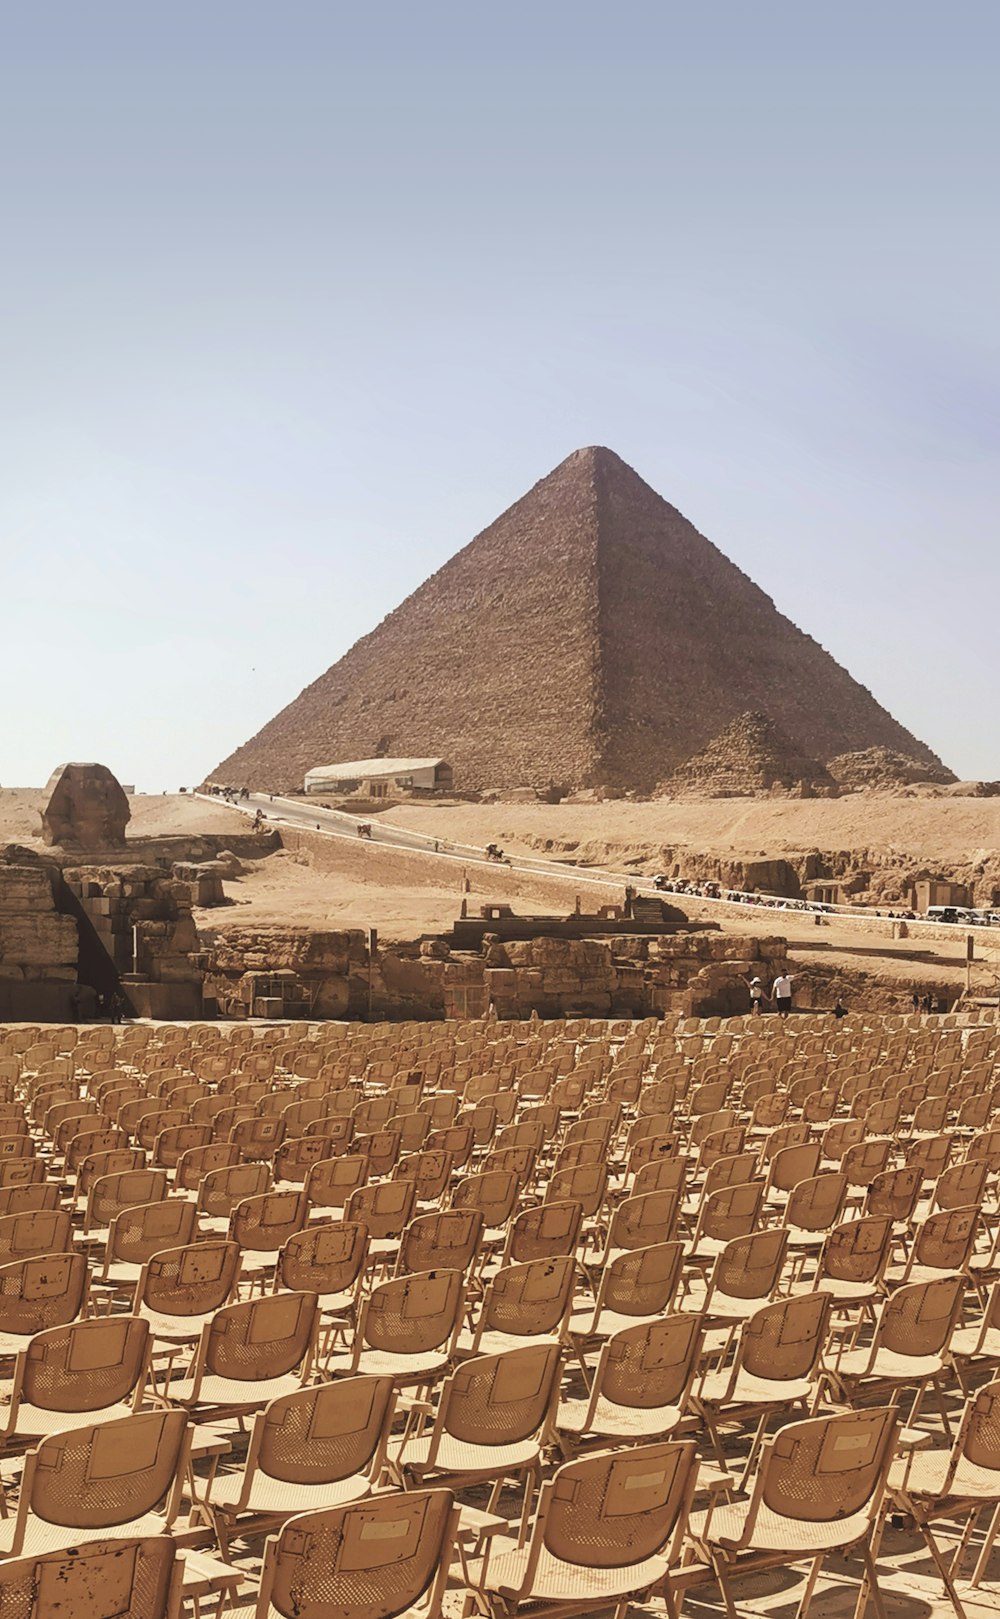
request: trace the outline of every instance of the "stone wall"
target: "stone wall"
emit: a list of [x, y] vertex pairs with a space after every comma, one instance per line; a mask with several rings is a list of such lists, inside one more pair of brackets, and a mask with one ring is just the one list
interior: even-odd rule
[[0, 863], [0, 1020], [68, 1018], [72, 994], [77, 979], [78, 937], [75, 921], [57, 910], [54, 889], [58, 870], [45, 861], [38, 860], [21, 865]]

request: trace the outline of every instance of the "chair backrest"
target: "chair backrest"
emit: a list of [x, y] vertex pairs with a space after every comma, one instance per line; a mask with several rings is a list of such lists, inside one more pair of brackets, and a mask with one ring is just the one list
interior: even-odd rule
[[434, 1464], [439, 1436], [444, 1432], [463, 1443], [500, 1446], [518, 1444], [539, 1433], [546, 1423], [558, 1393], [561, 1352], [559, 1344], [548, 1342], [475, 1358], [465, 1362], [447, 1378], [442, 1393], [427, 1463]]
[[934, 1189], [933, 1199], [936, 1209], [945, 1210], [971, 1206], [978, 1206], [982, 1203], [989, 1167], [987, 1160], [982, 1158], [968, 1158], [951, 1166], [938, 1176]]
[[876, 1343], [898, 1355], [921, 1358], [933, 1357], [941, 1353], [949, 1341], [962, 1300], [966, 1279], [960, 1275], [948, 1275], [934, 1280], [903, 1285], [892, 1294], [883, 1307], [876, 1333]]
[[0, 1187], [0, 1217], [12, 1214], [17, 1214], [41, 1210], [51, 1210], [60, 1207], [61, 1187], [55, 1182], [42, 1181], [4, 1187]]
[[241, 1256], [238, 1244], [226, 1239], [213, 1239], [156, 1251], [146, 1262], [137, 1288], [136, 1299], [141, 1307], [155, 1314], [183, 1317], [205, 1315], [230, 1301], [235, 1290], [240, 1268]]
[[776, 1227], [752, 1233], [729, 1242], [716, 1259], [709, 1290], [709, 1309], [713, 1293], [740, 1299], [768, 1298], [776, 1288], [784, 1260], [788, 1237], [787, 1227]]
[[274, 1400], [256, 1416], [248, 1454], [246, 1473], [250, 1479], [254, 1465], [270, 1476], [290, 1484], [331, 1484], [366, 1470], [381, 1449], [390, 1426], [394, 1400], [394, 1386], [391, 1377], [357, 1376], [309, 1387]]
[[790, 1193], [785, 1212], [785, 1222], [789, 1227], [812, 1231], [821, 1231], [831, 1228], [841, 1214], [848, 1190], [847, 1175], [842, 1172], [827, 1172], [798, 1183]]
[[994, 1381], [979, 1390], [969, 1399], [959, 1433], [956, 1437], [956, 1451], [973, 1466], [1000, 1475], [1000, 1382]]
[[572, 1303], [575, 1278], [575, 1262], [572, 1255], [543, 1258], [504, 1267], [497, 1271], [488, 1285], [484, 1295], [479, 1330], [501, 1331], [511, 1335], [528, 1337], [559, 1332], [568, 1315]]
[[693, 1441], [638, 1446], [623, 1452], [606, 1452], [565, 1463], [543, 1487], [534, 1533], [554, 1557], [579, 1567], [626, 1568], [665, 1552], [671, 1540], [670, 1560], [678, 1551], [693, 1488], [696, 1463]]
[[849, 1186], [870, 1186], [876, 1177], [885, 1171], [893, 1144], [889, 1139], [872, 1138], [860, 1141], [845, 1152], [841, 1160], [841, 1170], [847, 1178]]
[[605, 1266], [599, 1286], [595, 1310], [597, 1318], [604, 1309], [623, 1315], [646, 1316], [665, 1314], [673, 1301], [680, 1280], [684, 1251], [681, 1242], [665, 1242], [619, 1253]]
[[824, 1276], [840, 1281], [862, 1284], [877, 1282], [886, 1266], [893, 1223], [891, 1217], [867, 1215], [859, 1219], [847, 1220], [834, 1227], [825, 1240], [818, 1268], [817, 1285], [821, 1287]]
[[96, 1411], [125, 1400], [135, 1389], [145, 1370], [149, 1344], [148, 1323], [132, 1315], [96, 1318], [46, 1329], [35, 1336], [29, 1347], [19, 1353], [14, 1382], [12, 1408], [19, 1399], [54, 1412]]
[[616, 1208], [611, 1221], [608, 1239], [608, 1250], [645, 1248], [669, 1240], [673, 1232], [681, 1194], [680, 1185], [653, 1192], [646, 1192], [623, 1199]]
[[84, 1224], [86, 1229], [109, 1227], [117, 1214], [130, 1206], [146, 1204], [166, 1198], [168, 1189], [166, 1170], [141, 1168], [98, 1177], [90, 1186]]
[[885, 1170], [876, 1175], [870, 1186], [865, 1204], [865, 1215], [886, 1217], [897, 1222], [908, 1220], [914, 1211], [922, 1187], [923, 1175], [919, 1167], [907, 1165], [894, 1170]]
[[149, 1204], [130, 1207], [116, 1216], [111, 1227], [106, 1251], [105, 1270], [113, 1263], [144, 1265], [149, 1258], [163, 1250], [190, 1244], [194, 1236], [197, 1216], [195, 1204], [187, 1199], [171, 1198]]
[[816, 1176], [822, 1149], [819, 1142], [805, 1142], [800, 1144], [787, 1146], [775, 1153], [771, 1161], [769, 1180], [770, 1188], [790, 1193], [800, 1181]]
[[980, 1210], [974, 1206], [946, 1209], [930, 1215], [918, 1228], [912, 1251], [912, 1263], [946, 1271], [961, 1271], [967, 1265], [976, 1237]]
[[317, 1298], [313, 1292], [279, 1292], [223, 1306], [204, 1328], [197, 1361], [198, 1370], [208, 1375], [249, 1382], [260, 1381], [288, 1374], [311, 1359], [317, 1319]]
[[180, 1580], [176, 1579], [176, 1546], [170, 1537], [162, 1534], [145, 1538], [101, 1540], [66, 1549], [0, 1562], [0, 1610], [11, 1619], [49, 1619], [60, 1613], [108, 1619], [166, 1619], [180, 1601]]
[[394, 1173], [397, 1178], [414, 1180], [417, 1199], [424, 1202], [438, 1200], [446, 1190], [451, 1178], [453, 1166], [451, 1153], [444, 1149], [425, 1149], [402, 1157], [395, 1166]]
[[504, 1263], [522, 1263], [532, 1259], [562, 1256], [575, 1253], [581, 1229], [583, 1214], [581, 1205], [574, 1200], [539, 1205], [526, 1210], [511, 1221], [504, 1256]]
[[309, 1168], [305, 1181], [307, 1199], [311, 1206], [343, 1210], [353, 1191], [367, 1182], [369, 1171], [369, 1161], [366, 1155], [353, 1153], [332, 1156], [325, 1154]]
[[703, 1324], [700, 1316], [692, 1312], [683, 1312], [622, 1329], [610, 1337], [603, 1348], [594, 1381], [593, 1400], [601, 1397], [624, 1406], [647, 1409], [668, 1406], [683, 1406], [697, 1367], [703, 1336]]
[[607, 1165], [603, 1159], [598, 1163], [578, 1165], [554, 1171], [545, 1189], [544, 1202], [549, 1203], [570, 1200], [580, 1202], [585, 1217], [592, 1217], [597, 1213], [603, 1201], [607, 1186]]
[[230, 1219], [230, 1235], [242, 1249], [256, 1252], [277, 1253], [290, 1236], [302, 1229], [308, 1219], [308, 1202], [303, 1188], [289, 1191], [272, 1191], [249, 1197], [240, 1201], [233, 1210]]
[[512, 1213], [518, 1197], [519, 1183], [517, 1175], [509, 1170], [494, 1169], [472, 1174], [461, 1180], [455, 1190], [452, 1200], [452, 1207], [458, 1209], [478, 1208], [482, 1214], [485, 1227], [494, 1229], [504, 1226]]
[[0, 1263], [37, 1256], [67, 1253], [72, 1245], [72, 1223], [69, 1211], [57, 1208], [36, 1210], [10, 1214], [0, 1217]]
[[411, 1218], [416, 1196], [415, 1182], [407, 1180], [391, 1180], [362, 1185], [350, 1194], [345, 1210], [345, 1218], [351, 1221], [360, 1221], [366, 1225], [372, 1240], [388, 1240], [399, 1236]]
[[198, 1184], [197, 1209], [210, 1218], [229, 1218], [240, 1202], [251, 1197], [262, 1195], [270, 1184], [271, 1177], [268, 1164], [261, 1162], [237, 1162], [206, 1172]]
[[439, 1349], [456, 1330], [464, 1294], [464, 1279], [461, 1272], [454, 1270], [439, 1270], [417, 1273], [392, 1279], [375, 1288], [363, 1307], [359, 1332], [370, 1348], [399, 1354], [417, 1354]]
[[[458, 1520], [450, 1490], [440, 1489], [370, 1497], [360, 1504], [295, 1515], [266, 1546], [258, 1612], [295, 1615], [297, 1619], [327, 1619], [331, 1613], [350, 1613], [353, 1619], [390, 1619], [424, 1601], [419, 1610], [430, 1619], [438, 1619]], [[387, 1559], [386, 1546], [394, 1548]]]
[[399, 1273], [444, 1268], [466, 1271], [478, 1250], [483, 1224], [481, 1213], [475, 1209], [453, 1209], [419, 1216], [410, 1221], [402, 1236], [397, 1266]]
[[64, 1252], [14, 1261], [0, 1265], [0, 1332], [31, 1335], [51, 1327], [63, 1325], [76, 1319], [86, 1298], [89, 1280], [89, 1268], [84, 1254]]
[[230, 1143], [210, 1141], [201, 1146], [191, 1147], [182, 1152], [175, 1167], [174, 1184], [177, 1190], [197, 1190], [203, 1178], [213, 1171], [233, 1166], [238, 1163], [238, 1150]]
[[177, 1410], [145, 1412], [55, 1434], [43, 1439], [27, 1461], [18, 1512], [19, 1524], [30, 1514], [62, 1527], [94, 1531], [129, 1523], [152, 1511], [166, 1499], [166, 1522], [170, 1523], [180, 1502], [189, 1445], [187, 1412]]
[[752, 1375], [774, 1381], [795, 1381], [808, 1378], [815, 1368], [825, 1342], [833, 1299], [829, 1293], [813, 1292], [768, 1304], [754, 1314], [743, 1326], [740, 1338], [739, 1359], [741, 1367]]
[[877, 1507], [894, 1449], [897, 1426], [895, 1408], [882, 1408], [811, 1418], [789, 1424], [766, 1443], [753, 1497], [783, 1517], [816, 1523], [834, 1522]]
[[285, 1289], [323, 1294], [344, 1292], [357, 1282], [362, 1272], [368, 1251], [369, 1235], [363, 1222], [340, 1221], [335, 1223], [314, 1225], [292, 1234], [281, 1249], [276, 1280]]
[[705, 1199], [700, 1210], [696, 1229], [698, 1238], [727, 1242], [750, 1233], [758, 1223], [765, 1190], [765, 1182], [758, 1180], [732, 1183], [710, 1193]]

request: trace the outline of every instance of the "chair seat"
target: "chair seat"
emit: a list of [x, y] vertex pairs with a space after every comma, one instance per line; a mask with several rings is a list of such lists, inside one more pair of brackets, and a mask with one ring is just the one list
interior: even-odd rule
[[356, 1374], [386, 1376], [405, 1381], [418, 1381], [425, 1377], [432, 1376], [448, 1366], [448, 1356], [440, 1350], [410, 1355], [384, 1351], [364, 1350], [356, 1367], [352, 1364], [353, 1356], [349, 1354], [331, 1356], [326, 1365], [327, 1374], [334, 1377]]
[[731, 1375], [729, 1370], [708, 1374], [697, 1391], [699, 1399], [708, 1405], [792, 1403], [809, 1397], [814, 1385], [807, 1379], [768, 1379], [748, 1372], [741, 1368], [737, 1375], [735, 1386], [730, 1389]]
[[869, 1349], [863, 1348], [846, 1352], [838, 1364], [831, 1368], [835, 1376], [845, 1377], [900, 1378], [925, 1378], [933, 1375], [942, 1369], [943, 1362], [940, 1355], [924, 1356], [909, 1356], [883, 1348], [878, 1349], [872, 1363]]
[[[24, 1542], [15, 1555], [21, 1557], [39, 1555], [93, 1541], [109, 1539], [154, 1536], [170, 1534], [163, 1514], [152, 1512], [121, 1524], [114, 1524], [101, 1527], [79, 1527], [50, 1522], [33, 1515], [27, 1520]], [[0, 1520], [0, 1556], [10, 1555], [17, 1518]]]
[[1000, 1470], [975, 1465], [965, 1457], [961, 1460], [945, 1493], [946, 1479], [950, 1457], [947, 1450], [914, 1454], [909, 1464], [904, 1460], [896, 1461], [891, 1468], [888, 1483], [890, 1491], [900, 1491], [909, 1496], [926, 1496], [939, 1503], [945, 1499], [952, 1500], [973, 1498], [1000, 1501]]
[[244, 1483], [242, 1471], [216, 1477], [206, 1500], [211, 1507], [240, 1513], [295, 1513], [343, 1505], [362, 1499], [371, 1493], [371, 1481], [360, 1473], [337, 1481], [309, 1484], [280, 1480], [258, 1470], [254, 1475], [248, 1499], [237, 1507], [237, 1502]]
[[[777, 1512], [762, 1502], [748, 1545], [739, 1549], [749, 1552], [801, 1553], [803, 1558], [853, 1544], [868, 1531], [869, 1515], [864, 1511], [826, 1522], [792, 1518]], [[708, 1543], [734, 1549], [742, 1537], [749, 1508], [749, 1502], [721, 1505], [711, 1514]], [[689, 1519], [691, 1533], [696, 1540], [705, 1540], [704, 1527], [709, 1514], [695, 1511]]]
[[498, 1330], [486, 1330], [476, 1345], [474, 1331], [466, 1329], [459, 1336], [456, 1347], [456, 1355], [461, 1358], [466, 1358], [471, 1355], [493, 1355], [520, 1348], [542, 1346], [559, 1343], [555, 1333], [526, 1336], [505, 1333]]
[[603, 1310], [595, 1323], [593, 1310], [571, 1313], [569, 1324], [570, 1335], [577, 1339], [606, 1338], [625, 1328], [647, 1325], [662, 1320], [662, 1311], [651, 1315], [633, 1315], [611, 1310]]
[[[434, 1465], [434, 1471], [440, 1473], [471, 1473], [502, 1476], [506, 1471], [528, 1466], [537, 1461], [539, 1454], [538, 1441], [531, 1439], [504, 1445], [479, 1445], [443, 1434]], [[390, 1443], [389, 1452], [393, 1460], [403, 1467], [425, 1470], [432, 1436], [429, 1434], [411, 1441], [403, 1447], [400, 1442]]]
[[976, 1327], [958, 1329], [953, 1333], [949, 1348], [952, 1355], [957, 1357], [970, 1358], [1000, 1359], [1000, 1328], [990, 1328], [984, 1333], [981, 1325]]
[[151, 1335], [155, 1338], [177, 1342], [186, 1342], [199, 1340], [202, 1328], [213, 1319], [215, 1311], [192, 1315], [166, 1315], [151, 1310], [144, 1305], [140, 1305], [138, 1312], [141, 1318], [147, 1321]]
[[586, 1422], [590, 1400], [569, 1400], [560, 1404], [556, 1421], [556, 1428], [575, 1435], [592, 1434], [598, 1437], [643, 1440], [650, 1440], [671, 1433], [681, 1419], [681, 1409], [676, 1406], [648, 1407], [626, 1406], [599, 1396], [590, 1424]]
[[543, 1547], [528, 1591], [522, 1592], [529, 1550], [525, 1548], [495, 1555], [488, 1565], [485, 1584], [487, 1589], [528, 1600], [551, 1602], [570, 1601], [576, 1604], [591, 1603], [595, 1606], [647, 1590], [667, 1575], [669, 1564], [665, 1557], [655, 1556], [621, 1568], [597, 1568], [562, 1561]]
[[37, 1407], [22, 1401], [18, 1407], [13, 1435], [19, 1439], [48, 1436], [54, 1434], [130, 1416], [134, 1413], [131, 1404], [119, 1403], [106, 1407], [83, 1411], [59, 1411]]
[[172, 1381], [165, 1397], [168, 1404], [198, 1407], [241, 1407], [255, 1409], [281, 1396], [299, 1392], [303, 1386], [301, 1380], [292, 1373], [273, 1378], [257, 1380], [242, 1380], [211, 1376], [204, 1377], [196, 1397], [194, 1393], [194, 1380], [189, 1378]]
[[705, 1301], [704, 1314], [709, 1318], [736, 1320], [744, 1320], [754, 1315], [769, 1302], [769, 1296], [746, 1299], [717, 1293], [709, 1296]]

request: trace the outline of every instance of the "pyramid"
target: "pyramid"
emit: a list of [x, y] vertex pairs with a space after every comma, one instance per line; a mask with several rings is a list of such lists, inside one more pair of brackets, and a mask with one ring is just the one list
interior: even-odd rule
[[836, 795], [838, 785], [825, 767], [804, 755], [778, 726], [764, 714], [749, 712], [739, 716], [703, 749], [675, 772], [666, 785], [671, 794], [706, 796], [752, 796], [781, 792], [801, 796]]
[[305, 772], [319, 765], [382, 755], [447, 758], [459, 790], [503, 786], [602, 786], [648, 793], [741, 714], [753, 709], [769, 716], [808, 758], [819, 760], [881, 744], [937, 766], [937, 757], [903, 727], [819, 645], [779, 613], [771, 599], [616, 455], [604, 447], [577, 450], [441, 568], [333, 666], [212, 772], [212, 780], [273, 791], [301, 788]]

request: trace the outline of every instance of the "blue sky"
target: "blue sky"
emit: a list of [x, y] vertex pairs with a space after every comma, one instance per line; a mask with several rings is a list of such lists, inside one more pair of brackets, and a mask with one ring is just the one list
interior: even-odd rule
[[612, 446], [962, 775], [997, 777], [998, 421], [1000, 362], [997, 73], [1000, 13], [994, 4], [629, 3], [371, 4], [175, 0], [169, 5], [0, 4], [0, 552], [0, 784], [36, 785], [64, 758], [96, 758], [150, 791], [198, 780], [570, 450], [591, 442]]

